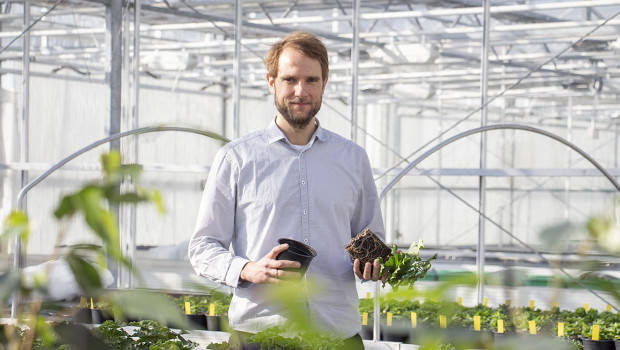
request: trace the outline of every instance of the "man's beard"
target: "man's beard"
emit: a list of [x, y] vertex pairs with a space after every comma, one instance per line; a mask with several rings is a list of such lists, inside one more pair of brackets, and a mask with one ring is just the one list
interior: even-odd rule
[[294, 103], [305, 102], [305, 101], [299, 99], [293, 100], [286, 100], [282, 103], [279, 99], [275, 98], [275, 104], [278, 111], [291, 126], [297, 129], [302, 129], [308, 125], [311, 121], [313, 117], [317, 114], [320, 109], [321, 105], [321, 98], [317, 104], [313, 105], [310, 111], [306, 114], [301, 114], [293, 112], [290, 108], [290, 103]]

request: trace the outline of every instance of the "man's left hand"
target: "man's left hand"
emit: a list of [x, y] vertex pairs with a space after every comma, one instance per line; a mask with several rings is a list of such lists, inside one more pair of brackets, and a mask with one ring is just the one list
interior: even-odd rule
[[380, 269], [380, 265], [378, 259], [375, 259], [373, 263], [367, 262], [364, 267], [364, 272], [362, 273], [360, 269], [360, 263], [359, 259], [355, 259], [353, 265], [353, 269], [356, 276], [361, 279], [368, 280], [376, 281], [380, 280], [383, 282], [385, 282], [387, 278], [387, 270], [381, 276], [379, 273]]

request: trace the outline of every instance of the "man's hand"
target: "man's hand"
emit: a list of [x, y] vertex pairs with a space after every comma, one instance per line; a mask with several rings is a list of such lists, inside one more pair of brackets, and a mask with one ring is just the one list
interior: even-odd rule
[[364, 267], [363, 275], [360, 269], [360, 263], [359, 259], [355, 259], [353, 265], [353, 269], [356, 276], [361, 279], [368, 280], [376, 281], [380, 280], [385, 282], [387, 278], [387, 271], [384, 272], [383, 275], [379, 275], [380, 265], [378, 259], [375, 259], [373, 263], [367, 262]]
[[282, 279], [289, 279], [300, 278], [301, 274], [299, 272], [291, 271], [285, 271], [280, 269], [300, 268], [300, 263], [295, 261], [283, 260], [275, 260], [278, 254], [288, 248], [288, 244], [282, 244], [275, 247], [264, 257], [257, 261], [248, 262], [241, 271], [240, 277], [242, 280], [258, 284], [265, 283], [269, 283], [276, 284], [280, 283]]

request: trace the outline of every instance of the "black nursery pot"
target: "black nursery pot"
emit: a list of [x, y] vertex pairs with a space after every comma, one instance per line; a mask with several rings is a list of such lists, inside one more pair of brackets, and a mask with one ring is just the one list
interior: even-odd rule
[[289, 245], [288, 249], [278, 254], [275, 260], [285, 260], [296, 261], [300, 262], [301, 266], [299, 269], [285, 269], [283, 270], [299, 271], [303, 278], [312, 260], [317, 254], [315, 250], [309, 246], [301, 242], [295, 240], [284, 238], [278, 239], [279, 244], [287, 244]]
[[226, 316], [212, 316], [206, 315], [206, 320], [207, 330], [212, 331], [225, 331], [227, 327], [228, 323], [228, 317]]
[[91, 309], [91, 313], [92, 321], [93, 324], [101, 324], [106, 321], [109, 320], [114, 320], [114, 316], [112, 312], [109, 310], [95, 309]]
[[92, 313], [91, 309], [87, 308], [77, 308], [71, 317], [72, 321], [76, 322], [77, 323], [92, 323]]
[[613, 340], [597, 340], [599, 341], [589, 339], [587, 338], [583, 338], [582, 340], [584, 348], [584, 350], [613, 350], [615, 349], [615, 345]]
[[207, 330], [207, 322], [206, 315], [204, 314], [190, 314], [185, 316], [189, 322], [189, 325], [191, 329], [203, 330]]

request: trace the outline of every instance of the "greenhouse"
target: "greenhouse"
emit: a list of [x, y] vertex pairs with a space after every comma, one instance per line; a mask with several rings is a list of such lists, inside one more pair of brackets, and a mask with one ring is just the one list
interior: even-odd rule
[[[295, 0], [10, 0], [0, 2], [0, 161], [2, 238], [0, 242], [0, 349], [524, 349], [620, 349], [620, 0], [511, 0]], [[297, 33], [308, 42], [318, 39], [327, 53], [282, 44]], [[310, 259], [297, 265], [278, 255], [287, 248]]]

